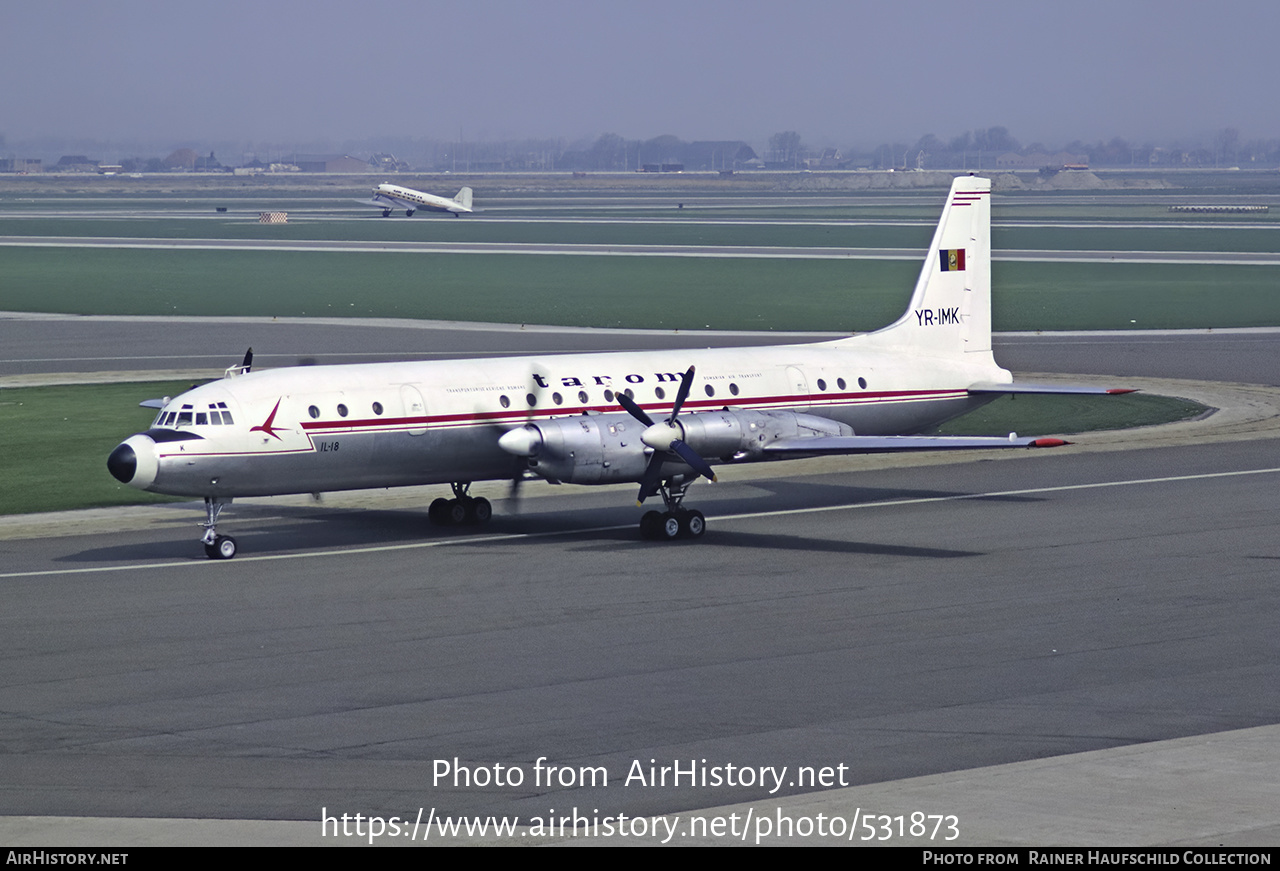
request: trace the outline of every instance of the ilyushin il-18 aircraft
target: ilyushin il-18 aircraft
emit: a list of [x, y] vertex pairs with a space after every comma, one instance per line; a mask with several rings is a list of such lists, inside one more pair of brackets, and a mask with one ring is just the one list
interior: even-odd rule
[[471, 481], [536, 479], [581, 484], [638, 483], [638, 501], [660, 495], [665, 511], [649, 510], [639, 521], [643, 536], [660, 540], [702, 537], [707, 525], [703, 513], [683, 505], [689, 488], [700, 476], [715, 481], [715, 466], [834, 454], [1058, 446], [1066, 443], [1057, 438], [925, 436], [916, 433], [1010, 393], [1116, 393], [1128, 390], [1021, 384], [994, 361], [991, 344], [990, 180], [971, 176], [955, 179], [908, 308], [897, 321], [875, 332], [816, 343], [734, 349], [673, 350], [319, 366], [252, 371], [251, 353], [219, 379], [164, 402], [151, 428], [128, 438], [110, 454], [106, 465], [117, 480], [150, 492], [204, 498], [207, 514], [203, 543], [209, 558], [230, 559], [238, 550], [234, 538], [216, 533], [220, 512], [233, 498], [410, 485], [451, 484], [452, 499], [436, 498], [427, 515], [443, 525], [488, 521], [493, 509], [487, 499], [469, 496]]
[[406, 216], [410, 217], [419, 209], [447, 212], [457, 215], [472, 212], [472, 188], [463, 186], [454, 198], [447, 198], [383, 182], [373, 192], [373, 203], [383, 208], [383, 217], [389, 217], [393, 209], [398, 208], [404, 209]]

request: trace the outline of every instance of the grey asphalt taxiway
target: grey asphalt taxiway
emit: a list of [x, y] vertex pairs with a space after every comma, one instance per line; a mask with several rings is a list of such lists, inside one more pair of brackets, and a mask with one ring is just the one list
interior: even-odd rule
[[[0, 832], [12, 843], [170, 843], [364, 843], [321, 836], [321, 814], [417, 818], [420, 807], [439, 816], [645, 816], [707, 808], [817, 814], [956, 815], [957, 844], [1275, 844], [1280, 773], [1280, 644], [1273, 629], [1280, 610], [1280, 440], [1263, 431], [1171, 440], [1151, 430], [1081, 438], [1079, 447], [942, 462], [726, 468], [722, 484], [699, 484], [689, 498], [710, 517], [704, 540], [667, 546], [638, 540], [632, 488], [572, 489], [529, 484], [518, 509], [503, 502], [489, 527], [461, 532], [430, 529], [422, 506], [261, 501], [235, 506], [226, 527], [240, 539], [242, 556], [221, 564], [200, 557], [193, 505], [51, 517], [52, 531], [4, 537], [0, 782]], [[999, 358], [1014, 369], [1202, 378], [1275, 384], [1275, 334], [1000, 337]], [[99, 320], [99, 329], [131, 331], [140, 357], [115, 362], [85, 343], [69, 371], [180, 368], [184, 349], [220, 368], [239, 355], [201, 344], [199, 325]], [[523, 331], [550, 351], [579, 343], [642, 347], [643, 335]], [[313, 324], [302, 340], [345, 329], [371, 343], [411, 343], [421, 330], [390, 339], [367, 327]], [[832, 790], [814, 793], [799, 768], [830, 769]], [[436, 778], [454, 759], [487, 785]], [[717, 774], [653, 785], [664, 766]], [[482, 345], [510, 332], [456, 331], [457, 343]], [[534, 782], [548, 764], [573, 781]], [[35, 370], [6, 362], [3, 376]]]

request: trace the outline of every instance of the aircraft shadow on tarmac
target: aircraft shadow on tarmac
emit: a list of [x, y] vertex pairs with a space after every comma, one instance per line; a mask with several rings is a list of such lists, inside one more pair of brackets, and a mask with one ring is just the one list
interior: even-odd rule
[[[1044, 501], [1044, 497], [1033, 495], [978, 495], [962, 490], [883, 488], [780, 479], [749, 482], [743, 485], [769, 494], [769, 503], [764, 510], [799, 510], [828, 507], [849, 506], [911, 500], [942, 499], [961, 499], [978, 502], [987, 501], [1021, 503], [1038, 503]], [[760, 506], [742, 504], [741, 496], [733, 500], [733, 504], [715, 505], [715, 513], [724, 514], [761, 510]], [[714, 496], [714, 490], [704, 490], [699, 496]], [[713, 519], [712, 511], [707, 511], [709, 520]]]
[[[893, 545], [779, 534], [763, 534], [709, 528], [699, 547], [727, 547], [763, 550], [820, 553], [838, 553], [861, 556], [896, 556], [918, 558], [951, 558], [981, 556], [983, 552]], [[635, 550], [662, 549], [663, 543], [637, 541], [634, 535], [628, 535], [607, 543], [597, 542], [572, 549], [577, 552]]]
[[[494, 519], [485, 526], [433, 527], [423, 509], [359, 509], [328, 507], [321, 503], [303, 506], [237, 505], [228, 513], [228, 528], [240, 542], [243, 554], [260, 556], [445, 541], [465, 546], [467, 538], [525, 534], [536, 537], [551, 534], [581, 541], [583, 549], [654, 548], [654, 543], [641, 540], [634, 529], [638, 511], [632, 506], [590, 507], [551, 511], [538, 510], [539, 500], [496, 500]], [[811, 482], [769, 480], [703, 489], [697, 504], [706, 511], [710, 525], [702, 543], [731, 547], [894, 556], [948, 558], [979, 555], [975, 552], [772, 533], [741, 532], [717, 526], [716, 517], [759, 511], [781, 511], [863, 505], [902, 500], [964, 498], [964, 491], [859, 487]], [[207, 560], [198, 541], [197, 517], [193, 514], [190, 529], [166, 530], [166, 539], [156, 539], [154, 531], [138, 534], [138, 540], [87, 549], [55, 558], [56, 563], [110, 563], [124, 561]], [[971, 496], [972, 501], [1040, 502], [1041, 496]], [[509, 543], [538, 544], [534, 539], [512, 539]], [[489, 540], [476, 546], [493, 546]]]

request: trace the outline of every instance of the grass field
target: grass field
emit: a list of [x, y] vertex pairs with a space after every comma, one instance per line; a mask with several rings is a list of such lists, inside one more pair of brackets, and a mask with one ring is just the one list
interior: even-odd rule
[[[180, 394], [192, 385], [187, 381], [8, 389], [0, 391], [0, 431], [5, 432], [6, 483], [0, 490], [0, 514], [16, 514], [181, 500], [142, 492], [115, 481], [106, 470], [106, 458], [115, 445], [133, 433], [148, 428], [156, 413], [137, 406], [142, 399]], [[1013, 430], [1023, 435], [1060, 434], [1146, 425], [1194, 417], [1204, 408], [1184, 400], [1138, 394], [1118, 396], [1022, 396], [1015, 400], [1005, 397], [938, 430], [947, 434], [1004, 435]]]
[[5, 432], [5, 484], [0, 490], [0, 514], [15, 514], [92, 507], [177, 501], [173, 498], [144, 493], [117, 482], [106, 470], [106, 457], [121, 440], [150, 426], [156, 411], [137, 407], [140, 400], [181, 393], [191, 387], [190, 381], [104, 385], [84, 385], [0, 390], [0, 431]]
[[[903, 311], [920, 266], [913, 261], [759, 259], [602, 256], [215, 251], [0, 248], [5, 309], [90, 314], [132, 314], [396, 317], [608, 327], [686, 329], [870, 330], [890, 322]], [[1243, 327], [1280, 325], [1280, 270], [1270, 266], [998, 262], [993, 265], [994, 325], [997, 330]]]
[[[727, 215], [685, 213], [656, 223], [601, 223], [558, 216], [555, 222], [484, 221], [460, 219], [295, 220], [286, 225], [262, 225], [248, 219], [145, 219], [71, 218], [55, 221], [25, 218], [0, 221], [0, 235], [13, 236], [247, 240], [412, 241], [616, 245], [881, 248], [927, 249], [937, 215], [914, 226], [865, 224], [714, 223], [729, 220]], [[993, 227], [993, 248], [1001, 249], [1129, 251], [1280, 252], [1280, 227], [1216, 227], [1171, 225], [1160, 227]], [[770, 221], [774, 217], [756, 214], [756, 221]]]

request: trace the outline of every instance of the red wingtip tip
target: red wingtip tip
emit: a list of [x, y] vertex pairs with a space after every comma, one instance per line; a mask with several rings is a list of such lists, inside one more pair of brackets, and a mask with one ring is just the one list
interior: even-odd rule
[[1056, 438], [1040, 438], [1031, 442], [1030, 446], [1035, 447], [1057, 447], [1069, 445], [1072, 443], [1065, 440]]
[[1112, 395], [1125, 394], [1137, 392], [1137, 389], [1131, 388], [1113, 388], [1106, 391], [1106, 393]]

